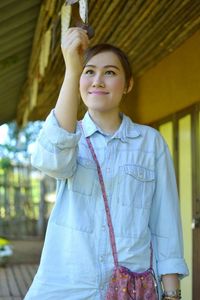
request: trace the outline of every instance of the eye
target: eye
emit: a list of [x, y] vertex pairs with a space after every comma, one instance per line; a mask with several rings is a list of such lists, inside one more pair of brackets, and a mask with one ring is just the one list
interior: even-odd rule
[[104, 73], [109, 76], [113, 76], [117, 74], [115, 72], [111, 70], [108, 70]]
[[94, 74], [94, 70], [90, 69], [86, 69], [88, 70], [85, 70], [84, 74], [89, 75], [93, 75]]

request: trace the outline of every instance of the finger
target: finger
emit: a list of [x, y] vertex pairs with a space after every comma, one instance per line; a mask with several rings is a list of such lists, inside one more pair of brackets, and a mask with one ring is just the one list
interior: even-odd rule
[[82, 30], [81, 31], [77, 30], [71, 30], [69, 31], [65, 34], [63, 36], [63, 41], [66, 41], [72, 39], [70, 38], [75, 39], [80, 36], [84, 38], [87, 42], [88, 41], [88, 37], [86, 32]]
[[70, 32], [69, 36], [73, 36], [74, 38], [79, 37], [79, 36], [84, 38], [84, 39], [88, 40], [88, 38], [87, 31], [80, 29], [82, 30], [74, 30]]
[[84, 37], [78, 36], [72, 36], [70, 37], [65, 40], [63, 40], [61, 45], [62, 49], [67, 50], [69, 50], [70, 49], [72, 44], [77, 41], [77, 42], [80, 46], [81, 44], [84, 49], [87, 45], [88, 44], [86, 39]]
[[74, 45], [76, 43], [79, 45], [84, 44], [84, 37], [79, 34], [76, 34], [72, 35], [67, 38], [66, 39], [64, 42], [64, 48], [71, 48], [72, 44]]
[[78, 40], [73, 40], [70, 46], [69, 52], [73, 53], [72, 54], [76, 51], [80, 53], [80, 51], [83, 47], [82, 48], [82, 44], [81, 40], [77, 39]]
[[71, 45], [73, 41], [78, 40], [81, 45], [82, 43], [82, 45], [84, 49], [88, 47], [89, 40], [87, 34], [84, 33], [86, 32], [78, 32], [76, 31], [72, 33], [63, 37], [62, 44], [61, 43], [62, 48], [67, 49]]
[[81, 33], [79, 34], [84, 33], [87, 35], [87, 30], [77, 27], [72, 27], [68, 29], [67, 29], [65, 33], [64, 31], [64, 36], [66, 36], [76, 33]]

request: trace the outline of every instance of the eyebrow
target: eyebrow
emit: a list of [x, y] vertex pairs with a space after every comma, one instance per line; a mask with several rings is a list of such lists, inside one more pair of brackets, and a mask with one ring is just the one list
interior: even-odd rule
[[[117, 66], [113, 65], [106, 65], [102, 68], [114, 68], [118, 70], [120, 70]], [[97, 68], [96, 67], [95, 65], [85, 65], [85, 69], [87, 67]]]

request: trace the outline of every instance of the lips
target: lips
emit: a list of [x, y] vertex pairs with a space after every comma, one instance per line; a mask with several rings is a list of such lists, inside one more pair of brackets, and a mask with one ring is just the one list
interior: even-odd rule
[[102, 91], [90, 91], [89, 94], [98, 95], [106, 95], [110, 93], [103, 91]]

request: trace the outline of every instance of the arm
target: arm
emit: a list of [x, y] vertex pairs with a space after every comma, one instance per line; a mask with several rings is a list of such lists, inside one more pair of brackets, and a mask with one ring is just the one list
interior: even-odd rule
[[82, 65], [82, 58], [84, 49], [86, 49], [88, 45], [88, 40], [87, 33], [83, 29], [77, 28], [70, 28], [64, 37], [62, 46], [61, 46], [66, 68], [65, 76], [61, 90], [55, 107], [55, 115], [61, 127], [68, 131], [73, 133], [75, 131], [77, 118], [77, 114], [79, 103], [79, 81], [83, 66]]
[[167, 146], [159, 136], [160, 142], [158, 149], [160, 149], [159, 154], [157, 154], [156, 165], [156, 185], [152, 205], [149, 225], [151, 230], [153, 246], [157, 264], [158, 275], [161, 277], [164, 289], [166, 292], [170, 292], [179, 288], [179, 278], [188, 275], [188, 270], [183, 255], [183, 243], [181, 222], [178, 195], [174, 170], [172, 160]]
[[66, 33], [62, 46], [63, 55], [66, 66], [66, 70], [64, 79], [57, 102], [55, 109], [51, 113], [48, 117], [37, 139], [35, 150], [32, 156], [32, 164], [43, 172], [50, 176], [60, 179], [69, 178], [75, 172], [76, 166], [76, 160], [78, 144], [80, 137], [80, 133], [76, 132], [77, 116], [79, 101], [79, 80], [82, 69], [82, 58], [83, 50], [88, 46], [88, 39], [85, 31], [79, 28], [71, 28]]
[[55, 116], [54, 111], [51, 111], [44, 124], [40, 132], [35, 144], [35, 148], [33, 154], [32, 152], [31, 161], [32, 165], [46, 174], [57, 179], [65, 179], [71, 177], [74, 173], [76, 169], [76, 160], [78, 148], [78, 143], [81, 135], [80, 132], [72, 133], [68, 132], [60, 126]]

